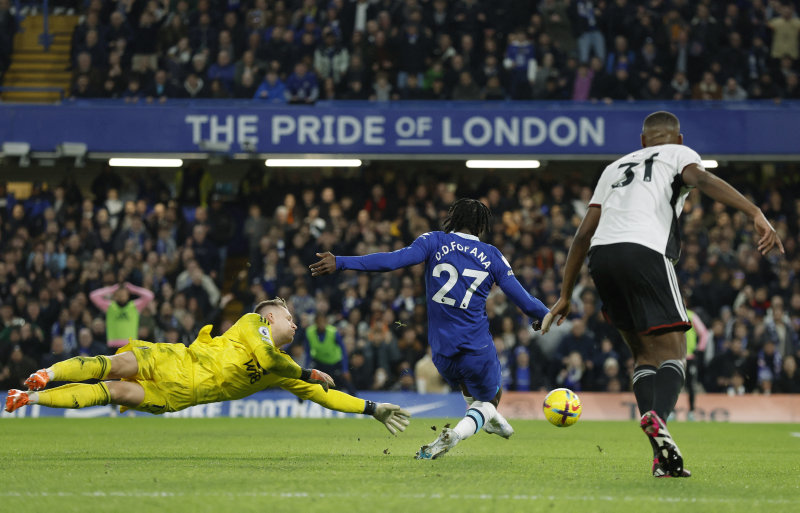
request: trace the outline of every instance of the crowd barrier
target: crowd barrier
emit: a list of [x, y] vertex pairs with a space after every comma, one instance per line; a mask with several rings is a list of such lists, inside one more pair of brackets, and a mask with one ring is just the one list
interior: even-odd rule
[[[733, 397], [722, 394], [697, 395], [695, 418], [700, 421], [762, 423], [785, 423], [800, 422], [800, 395], [780, 395], [764, 396], [750, 395]], [[181, 411], [162, 415], [169, 418], [252, 417], [264, 418], [268, 417], [327, 418], [361, 416], [331, 411], [309, 401], [301, 401], [286, 391], [264, 391], [240, 400], [195, 406]], [[440, 417], [455, 418], [464, 416], [465, 404], [460, 394], [417, 394], [397, 392], [366, 392], [358, 396], [378, 402], [390, 402], [402, 405], [418, 418]], [[583, 403], [582, 420], [631, 420], [639, 417], [634, 396], [630, 393], [586, 393], [579, 394]], [[49, 417], [84, 418], [126, 416], [148, 416], [150, 414], [130, 411], [120, 414], [118, 408], [110, 406], [88, 408], [79, 410], [50, 408], [35, 405], [24, 407], [12, 413], [2, 412], [0, 418]], [[499, 411], [510, 419], [543, 419], [542, 406], [545, 392], [506, 392], [503, 396]], [[687, 397], [680, 397], [676, 410], [676, 420], [687, 420]]]

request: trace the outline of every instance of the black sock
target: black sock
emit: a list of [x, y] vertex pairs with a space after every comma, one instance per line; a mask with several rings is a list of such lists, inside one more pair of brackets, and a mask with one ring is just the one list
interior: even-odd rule
[[632, 380], [632, 386], [639, 410], [640, 415], [653, 409], [655, 390], [656, 378], [656, 367], [649, 365], [640, 365], [635, 368]]
[[655, 390], [653, 404], [653, 408], [656, 412], [665, 422], [674, 409], [680, 393], [683, 388], [685, 379], [685, 371], [683, 363], [679, 360], [667, 360], [660, 365], [655, 375]]
[[[640, 365], [635, 368], [632, 380], [632, 386], [636, 399], [640, 415], [641, 415], [653, 409], [656, 379], [656, 367], [649, 365]], [[656, 442], [651, 437], [647, 437], [650, 443], [655, 457], [658, 449]]]

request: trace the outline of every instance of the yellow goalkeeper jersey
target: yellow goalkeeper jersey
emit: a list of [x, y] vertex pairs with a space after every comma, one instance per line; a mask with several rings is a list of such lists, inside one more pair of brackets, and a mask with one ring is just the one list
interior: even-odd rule
[[325, 391], [321, 386], [299, 380], [302, 369], [288, 355], [274, 346], [270, 324], [261, 316], [251, 313], [245, 315], [221, 336], [211, 338], [211, 325], [204, 326], [196, 339], [188, 348], [182, 344], [155, 343], [133, 340], [116, 352], [131, 351], [137, 359], [138, 373], [122, 380], [138, 383], [144, 390], [144, 401], [134, 409], [155, 414], [178, 411], [196, 404], [239, 399], [269, 387], [280, 387], [303, 399], [309, 399], [327, 408], [349, 413], [363, 413], [366, 401], [335, 390]]
[[272, 379], [266, 379], [270, 373], [285, 378], [300, 378], [301, 368], [287, 354], [276, 348], [272, 338], [271, 327], [266, 319], [254, 313], [250, 313], [243, 316], [229, 329], [219, 337], [210, 337], [211, 325], [204, 326], [188, 349], [193, 361], [193, 387], [197, 404], [243, 398], [272, 385]]

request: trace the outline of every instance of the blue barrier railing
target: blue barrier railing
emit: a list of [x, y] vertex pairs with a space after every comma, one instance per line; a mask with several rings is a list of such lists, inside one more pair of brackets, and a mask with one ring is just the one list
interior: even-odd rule
[[51, 45], [54, 39], [54, 35], [49, 30], [49, 0], [45, 0], [32, 2], [24, 2], [20, 0], [14, 0], [15, 13], [18, 29], [19, 32], [23, 32], [22, 22], [25, 17], [22, 13], [23, 11], [23, 7], [41, 7], [43, 19], [43, 31], [38, 37], [39, 44], [41, 44], [45, 51], [49, 51]]

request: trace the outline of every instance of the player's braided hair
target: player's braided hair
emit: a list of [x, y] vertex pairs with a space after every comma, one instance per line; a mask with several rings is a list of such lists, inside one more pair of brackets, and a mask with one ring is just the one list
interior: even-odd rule
[[266, 300], [262, 301], [256, 305], [253, 311], [255, 313], [259, 313], [263, 308], [268, 307], [276, 306], [277, 307], [288, 308], [286, 302], [282, 297], [276, 297], [270, 300]]
[[447, 215], [442, 224], [443, 231], [448, 232], [453, 232], [462, 229], [466, 229], [473, 234], [479, 237], [484, 234], [489, 233], [491, 225], [491, 213], [488, 207], [478, 200], [467, 198], [461, 198], [454, 202], [450, 207]]

